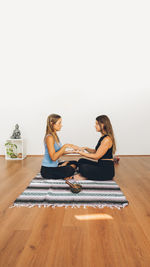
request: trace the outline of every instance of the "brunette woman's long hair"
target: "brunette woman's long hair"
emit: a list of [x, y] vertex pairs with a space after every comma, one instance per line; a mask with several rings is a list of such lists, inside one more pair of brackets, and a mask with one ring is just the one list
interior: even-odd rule
[[[104, 124], [103, 130], [105, 131], [108, 136], [110, 136], [111, 139], [113, 144], [113, 154], [115, 154], [116, 150], [116, 144], [113, 130], [112, 125], [109, 118], [107, 117], [109, 116], [103, 115], [99, 115], [101, 116], [96, 117], [96, 119], [100, 126], [100, 128], [102, 128], [101, 125], [101, 123]], [[101, 131], [102, 134], [105, 134], [103, 133], [105, 132]]]
[[49, 133], [50, 134], [54, 137], [54, 140], [58, 143], [60, 142], [59, 138], [56, 132], [54, 132], [54, 128], [53, 128], [55, 123], [61, 118], [61, 116], [57, 114], [50, 114], [47, 119], [46, 132], [44, 138], [44, 142], [46, 141], [46, 137]]

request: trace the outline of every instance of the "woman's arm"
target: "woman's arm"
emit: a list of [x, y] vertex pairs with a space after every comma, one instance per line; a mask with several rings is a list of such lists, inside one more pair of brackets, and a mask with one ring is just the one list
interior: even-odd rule
[[62, 154], [65, 155], [66, 155], [69, 154], [67, 155], [72, 154], [79, 154], [78, 150], [69, 150], [71, 151], [66, 151]]
[[66, 144], [61, 147], [59, 151], [55, 152], [54, 143], [55, 143], [54, 140], [53, 136], [47, 136], [46, 141], [47, 146], [49, 154], [52, 160], [55, 161], [61, 157], [64, 153], [66, 148], [68, 147], [72, 147], [72, 145], [70, 144]]
[[102, 141], [101, 144], [95, 153], [88, 153], [80, 151], [78, 151], [80, 155], [84, 156], [88, 158], [90, 158], [96, 160], [100, 159], [107, 151], [109, 149], [110, 143], [110, 139], [109, 137], [105, 137]]
[[81, 147], [74, 145], [72, 145], [72, 147], [74, 150], [78, 150], [83, 151], [85, 150], [90, 153], [95, 153], [96, 151], [97, 150], [86, 147]]
[[85, 150], [90, 153], [95, 153], [96, 151], [97, 150], [93, 149], [87, 147], [83, 147], [83, 150]]

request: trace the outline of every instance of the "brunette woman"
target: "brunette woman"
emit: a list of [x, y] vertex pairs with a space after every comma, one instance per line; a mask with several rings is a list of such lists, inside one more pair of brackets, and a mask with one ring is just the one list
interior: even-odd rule
[[[101, 133], [101, 136], [97, 144], [94, 149], [88, 148], [89, 147], [84, 147], [78, 151], [79, 154], [85, 157], [86, 158], [82, 158], [78, 161], [79, 171], [80, 174], [87, 179], [94, 180], [112, 180], [115, 175], [114, 163], [113, 156], [116, 150], [116, 145], [112, 125], [108, 116], [104, 115], [99, 115], [96, 119], [95, 125], [96, 131]], [[74, 179], [76, 180], [80, 180], [80, 176], [78, 175], [74, 175]], [[87, 153], [82, 150], [85, 150], [89, 153]]]

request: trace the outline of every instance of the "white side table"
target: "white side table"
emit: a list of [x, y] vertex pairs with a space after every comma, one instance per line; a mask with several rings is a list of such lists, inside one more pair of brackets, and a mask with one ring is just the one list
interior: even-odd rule
[[26, 156], [24, 146], [24, 139], [7, 139], [5, 143], [5, 159], [8, 160], [23, 160]]

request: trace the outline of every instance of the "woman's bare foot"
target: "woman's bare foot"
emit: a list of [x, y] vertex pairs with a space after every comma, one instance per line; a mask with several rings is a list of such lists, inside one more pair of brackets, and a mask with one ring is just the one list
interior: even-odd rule
[[65, 166], [70, 162], [66, 161], [64, 162], [57, 167], [60, 167]]
[[74, 164], [69, 165], [71, 166], [75, 169], [76, 169], [76, 165]]
[[74, 180], [85, 180], [87, 179], [79, 174], [77, 174], [73, 176]]
[[74, 178], [71, 176], [69, 177], [64, 178], [64, 180], [69, 180]]

